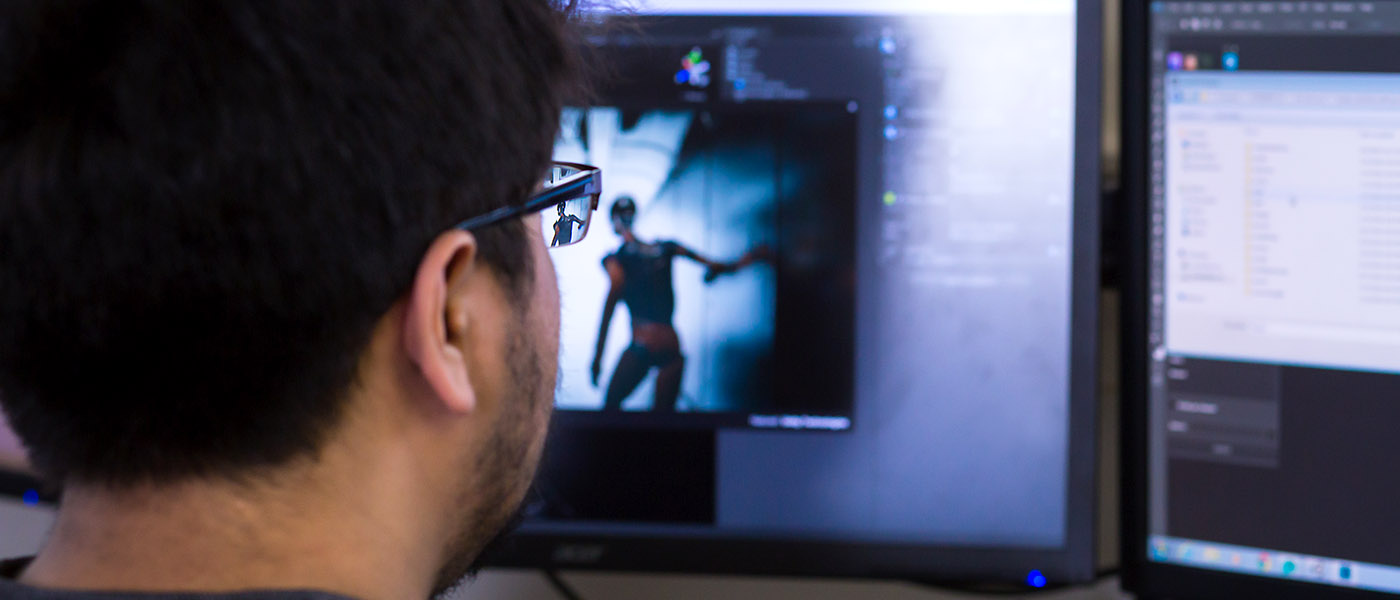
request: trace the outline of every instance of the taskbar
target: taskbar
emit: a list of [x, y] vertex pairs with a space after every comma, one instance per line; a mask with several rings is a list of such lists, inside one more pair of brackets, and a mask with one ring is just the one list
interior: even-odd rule
[[561, 426], [572, 427], [679, 429], [742, 429], [776, 431], [842, 432], [850, 430], [853, 426], [851, 417], [842, 415], [755, 413], [660, 412], [642, 410], [636, 411], [612, 411], [556, 409], [554, 419]]
[[1151, 561], [1234, 573], [1400, 594], [1400, 567], [1224, 544], [1158, 535], [1149, 537], [1148, 557]]

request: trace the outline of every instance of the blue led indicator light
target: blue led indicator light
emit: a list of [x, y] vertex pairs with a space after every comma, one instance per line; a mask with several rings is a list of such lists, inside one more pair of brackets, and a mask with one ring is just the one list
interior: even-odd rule
[[1035, 588], [1044, 588], [1048, 583], [1048, 581], [1041, 571], [1037, 570], [1032, 570], [1029, 574], [1026, 581], [1029, 586]]
[[37, 505], [40, 500], [40, 494], [35, 490], [26, 490], [22, 495], [22, 500], [25, 505]]

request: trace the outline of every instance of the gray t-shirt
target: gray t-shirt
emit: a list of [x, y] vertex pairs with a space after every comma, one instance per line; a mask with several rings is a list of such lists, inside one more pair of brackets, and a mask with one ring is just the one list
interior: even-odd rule
[[280, 590], [250, 591], [231, 593], [146, 593], [54, 590], [36, 588], [19, 584], [15, 581], [31, 560], [30, 558], [0, 561], [0, 600], [354, 600], [344, 596], [317, 591], [295, 590], [284, 591]]

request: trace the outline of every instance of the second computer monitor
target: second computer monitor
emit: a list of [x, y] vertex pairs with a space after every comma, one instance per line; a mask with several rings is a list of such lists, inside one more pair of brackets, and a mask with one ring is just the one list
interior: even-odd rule
[[1150, 597], [1357, 598], [1371, 592], [1400, 594], [1400, 555], [1391, 533], [1400, 527], [1400, 480], [1388, 467], [1400, 449], [1393, 425], [1400, 417], [1400, 180], [1400, 2], [1168, 2], [1129, 11], [1132, 186], [1137, 240], [1129, 386], [1129, 525], [1125, 559], [1130, 587]]

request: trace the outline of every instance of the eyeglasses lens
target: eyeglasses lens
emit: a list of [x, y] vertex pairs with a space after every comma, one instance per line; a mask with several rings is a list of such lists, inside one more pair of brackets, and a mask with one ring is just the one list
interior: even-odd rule
[[[549, 241], [549, 247], [554, 248], [572, 245], [582, 240], [588, 232], [592, 212], [591, 197], [585, 195], [565, 199], [552, 208], [542, 211], [540, 221], [544, 238]], [[547, 189], [559, 181], [579, 172], [578, 170], [559, 166], [553, 166], [544, 184]]]

